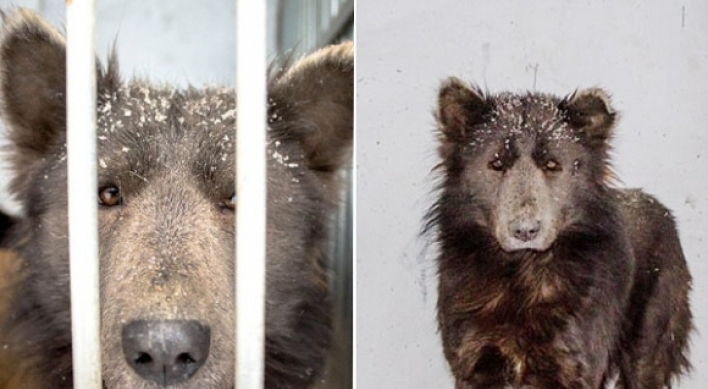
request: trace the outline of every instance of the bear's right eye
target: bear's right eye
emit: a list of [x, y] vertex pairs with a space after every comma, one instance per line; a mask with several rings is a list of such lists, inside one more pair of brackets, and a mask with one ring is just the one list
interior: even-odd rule
[[504, 168], [504, 164], [501, 159], [497, 158], [492, 161], [489, 164], [490, 169], [497, 171], [502, 171]]
[[236, 207], [236, 203], [237, 197], [235, 191], [230, 198], [226, 201], [225, 200], [224, 204], [229, 210], [234, 211]]
[[117, 205], [121, 203], [121, 197], [119, 188], [115, 186], [107, 186], [99, 189], [99, 193], [98, 195], [100, 204], [106, 206], [113, 206]]

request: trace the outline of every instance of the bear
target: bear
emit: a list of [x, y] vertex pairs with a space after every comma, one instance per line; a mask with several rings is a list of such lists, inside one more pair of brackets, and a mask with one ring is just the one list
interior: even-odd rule
[[[235, 140], [236, 96], [228, 87], [178, 88], [137, 79], [122, 81], [115, 49], [105, 64], [97, 67], [97, 146], [100, 279], [102, 376], [105, 388], [234, 388], [234, 298]], [[326, 263], [330, 224], [344, 188], [341, 171], [350, 161], [353, 132], [354, 47], [352, 41], [328, 46], [298, 60], [283, 60], [269, 69], [267, 112], [267, 187], [265, 388], [307, 388], [320, 376], [330, 341], [330, 308]], [[3, 242], [8, 264], [4, 269], [20, 269], [6, 275], [0, 342], [0, 388], [60, 388], [73, 388], [67, 228], [66, 103], [66, 44], [62, 35], [38, 15], [24, 8], [6, 14], [0, 41], [0, 109], [7, 128], [12, 193], [23, 203], [24, 216], [13, 221]]]
[[606, 92], [598, 88], [581, 89], [563, 98], [538, 92], [491, 94], [453, 77], [441, 83], [436, 111], [439, 163], [434, 172], [439, 179], [436, 198], [427, 214], [423, 229], [438, 248], [436, 263], [438, 271], [437, 317], [445, 356], [455, 380], [455, 389], [498, 388], [599, 389], [615, 382], [623, 389], [667, 388], [690, 369], [688, 350], [692, 321], [689, 300], [691, 279], [672, 214], [658, 200], [638, 189], [618, 189], [608, 154], [618, 116]]

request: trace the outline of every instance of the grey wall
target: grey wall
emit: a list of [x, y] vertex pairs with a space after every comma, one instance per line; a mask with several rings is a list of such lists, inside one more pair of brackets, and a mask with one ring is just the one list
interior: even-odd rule
[[[181, 86], [211, 84], [234, 84], [235, 73], [235, 0], [213, 0], [197, 2], [185, 0], [155, 1], [127, 0], [96, 1], [96, 49], [100, 60], [105, 59], [111, 45], [116, 42], [123, 73], [127, 76], [144, 77], [154, 81], [167, 82]], [[24, 6], [39, 12], [53, 24], [63, 31], [65, 23], [65, 2], [49, 0], [1, 0], [0, 5], [3, 9], [9, 6]], [[269, 4], [271, 28], [269, 35], [269, 51], [272, 55], [276, 52], [275, 21], [278, 0], [267, 0]]]
[[359, 388], [453, 388], [435, 328], [435, 266], [430, 252], [423, 256], [423, 246], [417, 236], [424, 211], [431, 201], [432, 180], [428, 172], [436, 162], [432, 110], [440, 80], [454, 75], [496, 91], [534, 89], [564, 95], [579, 87], [601, 86], [612, 92], [615, 107], [621, 112], [614, 152], [617, 173], [628, 187], [642, 187], [674, 210], [686, 256], [695, 279], [692, 301], [696, 327], [692, 344], [693, 375], [681, 381], [680, 388], [704, 389], [708, 375], [708, 139], [708, 3], [700, 0], [627, 2], [601, 1], [456, 1], [358, 0], [357, 183], [357, 376]]

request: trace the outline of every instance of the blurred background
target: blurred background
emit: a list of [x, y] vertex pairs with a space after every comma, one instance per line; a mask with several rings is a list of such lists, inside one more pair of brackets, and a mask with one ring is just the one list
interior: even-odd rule
[[[115, 42], [123, 78], [137, 77], [181, 87], [211, 85], [235, 85], [235, 31], [235, 0], [192, 1], [182, 0], [160, 1], [125, 0], [96, 0], [96, 49], [99, 60], [105, 62], [111, 46]], [[354, 38], [354, 0], [266, 0], [268, 7], [268, 45], [269, 59], [274, 60], [279, 55], [291, 52], [297, 57], [328, 44]], [[320, 386], [324, 388], [351, 388], [352, 318], [352, 193], [350, 184], [347, 193], [343, 193], [344, 204], [333, 222], [336, 226], [335, 239], [330, 250], [331, 285], [333, 290], [335, 337], [330, 366]], [[30, 8], [42, 14], [51, 24], [65, 30], [65, 1], [33, 0], [0, 0], [0, 8], [4, 10], [18, 6]], [[8, 172], [0, 152], [0, 210], [16, 215], [22, 213], [19, 204], [7, 193]], [[350, 168], [345, 174], [350, 183], [352, 175]], [[5, 138], [0, 135], [0, 147]]]
[[429, 172], [437, 162], [435, 122], [432, 114], [441, 80], [453, 75], [494, 92], [535, 90], [564, 96], [579, 88], [599, 86], [610, 92], [621, 117], [617, 128], [612, 160], [624, 187], [642, 187], [674, 211], [686, 257], [694, 278], [692, 305], [697, 331], [693, 332], [691, 358], [695, 370], [675, 387], [683, 389], [705, 389], [708, 376], [708, 124], [708, 2], [700, 0], [666, 1], [586, 1], [546, 0], [530, 2], [521, 0], [477, 1], [454, 0], [413, 2], [404, 0], [357, 0], [357, 252], [356, 256], [357, 324], [357, 382], [359, 388], [453, 388], [453, 383], [442, 353], [435, 313], [437, 279], [433, 247], [425, 248], [425, 239], [419, 237], [423, 215], [432, 202], [433, 176]]

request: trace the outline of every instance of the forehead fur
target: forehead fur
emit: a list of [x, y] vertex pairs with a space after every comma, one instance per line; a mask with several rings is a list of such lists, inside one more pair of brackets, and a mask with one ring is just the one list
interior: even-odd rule
[[518, 138], [522, 137], [543, 138], [549, 141], [569, 141], [576, 142], [580, 141], [578, 130], [567, 123], [565, 111], [558, 107], [563, 100], [553, 95], [528, 93], [520, 94], [506, 92], [486, 97], [490, 107], [487, 120], [480, 123], [475, 137], [470, 146], [489, 138]]
[[[133, 81], [113, 89], [107, 89], [100, 91], [97, 122], [98, 126], [98, 143], [101, 150], [99, 164], [102, 169], [110, 166], [112, 160], [134, 160], [133, 164], [140, 164], [145, 168], [146, 158], [172, 166], [189, 164], [193, 160], [200, 160], [205, 164], [215, 165], [218, 157], [222, 165], [233, 164], [231, 157], [234, 149], [235, 117], [236, 113], [234, 93], [226, 88], [189, 89], [183, 92], [166, 86], [155, 86], [139, 81]], [[173, 161], [171, 155], [180, 156], [181, 161]], [[179, 148], [183, 148], [182, 152], [174, 153]]]
[[[100, 171], [115, 171], [119, 167], [130, 167], [132, 173], [150, 175], [166, 169], [172, 170], [189, 169], [204, 177], [220, 178], [216, 181], [229, 181], [233, 179], [235, 146], [236, 104], [234, 91], [230, 88], [211, 88], [179, 90], [166, 86], [156, 86], [140, 81], [131, 81], [113, 90], [103, 91], [100, 96], [101, 103], [98, 108], [98, 125], [99, 165]], [[283, 120], [277, 110], [277, 103], [270, 101], [267, 153], [274, 165], [280, 165], [287, 170], [304, 168], [304, 153], [297, 143], [286, 137], [282, 131], [273, 131], [270, 126], [278, 127]]]
[[474, 143], [492, 137], [496, 138], [500, 135], [517, 137], [524, 136], [540, 136], [556, 141], [569, 140], [581, 143], [604, 154], [607, 150], [616, 116], [607, 94], [598, 88], [580, 90], [562, 99], [553, 95], [528, 92], [519, 94], [505, 92], [494, 95], [486, 93], [476, 86], [471, 85], [453, 77], [443, 81], [438, 94], [438, 107], [436, 114], [440, 138], [443, 148], [440, 155], [446, 156], [450, 145]]
[[236, 114], [234, 92], [227, 88], [190, 89], [182, 91], [167, 87], [154, 86], [143, 82], [133, 81], [114, 89], [102, 91], [99, 97], [98, 118], [98, 125], [107, 134], [113, 133], [124, 127], [128, 127], [139, 136], [140, 129], [161, 128], [168, 128], [178, 132], [187, 127], [193, 127], [204, 130], [213, 129], [214, 125], [234, 123]]

